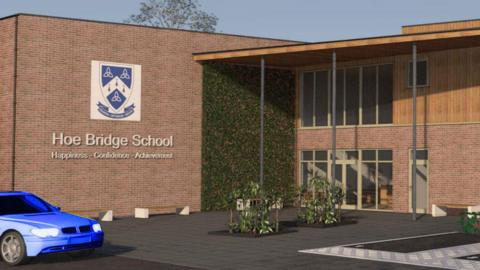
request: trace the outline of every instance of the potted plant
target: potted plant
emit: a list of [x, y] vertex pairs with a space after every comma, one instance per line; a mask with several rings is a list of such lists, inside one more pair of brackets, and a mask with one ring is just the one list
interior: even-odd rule
[[464, 233], [471, 234], [479, 234], [480, 232], [480, 212], [465, 212], [461, 214], [460, 219], [460, 224]]
[[[284, 200], [282, 190], [270, 189], [266, 192], [262, 189], [258, 183], [254, 182], [249, 182], [242, 186], [232, 190], [231, 194], [228, 197], [229, 212], [228, 229], [227, 235], [232, 235], [252, 237], [256, 237], [287, 232], [293, 232], [293, 230], [281, 230], [279, 223], [279, 209]], [[219, 232], [211, 232], [211, 234], [220, 234], [225, 235], [222, 230]], [[272, 223], [272, 209], [276, 209]]]
[[320, 227], [333, 226], [339, 224], [341, 221], [341, 206], [345, 195], [341, 187], [319, 176], [314, 176], [308, 183], [301, 188], [299, 196], [300, 200], [300, 206], [298, 216], [298, 223], [301, 225], [305, 224], [310, 225], [319, 225]]

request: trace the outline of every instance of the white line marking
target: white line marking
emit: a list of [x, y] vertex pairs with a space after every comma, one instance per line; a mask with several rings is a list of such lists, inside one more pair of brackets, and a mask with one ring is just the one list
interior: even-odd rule
[[[421, 266], [426, 266], [423, 264], [416, 263], [405, 261], [397, 261], [389, 260], [378, 258], [360, 258], [355, 256], [351, 256], [332, 254], [320, 254], [312, 252], [306, 250], [304, 251], [298, 251], [304, 253], [308, 253], [317, 255], [321, 255], [339, 257], [350, 258], [354, 259], [367, 260], [377, 261], [390, 263], [394, 263], [410, 265]], [[452, 268], [444, 266], [446, 265], [440, 266], [428, 265], [428, 266], [440, 268], [445, 269], [459, 269], [455, 267]]]
[[411, 239], [427, 237], [444, 235], [451, 234], [460, 233], [457, 231], [450, 231], [452, 232], [447, 232], [431, 234], [423, 235], [413, 236], [398, 238], [389, 239], [373, 241], [356, 243], [350, 244], [340, 245], [343, 246], [350, 246], [370, 244], [375, 243], [388, 242], [400, 240], [404, 240]]

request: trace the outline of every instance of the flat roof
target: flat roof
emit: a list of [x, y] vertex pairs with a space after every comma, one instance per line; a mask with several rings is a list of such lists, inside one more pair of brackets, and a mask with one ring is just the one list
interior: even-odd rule
[[472, 29], [465, 29], [445, 31], [384, 36], [344, 40], [297, 44], [255, 48], [235, 50], [206, 52], [193, 54], [193, 59], [200, 62], [205, 61], [215, 61], [230, 62], [240, 64], [258, 65], [262, 56], [265, 60], [267, 65], [288, 68], [313, 65], [331, 62], [332, 51], [335, 51], [337, 55], [337, 61], [341, 62], [406, 54], [410, 54], [412, 50], [412, 43], [417, 43], [417, 53], [471, 47], [480, 46], [480, 28], [474, 28]]
[[284, 39], [276, 38], [265, 37], [245, 35], [224, 33], [214, 32], [209, 32], [193, 30], [172, 28], [152, 26], [136, 24], [122, 23], [88, 19], [74, 18], [64, 17], [58, 16], [44, 15], [25, 13], [18, 13], [3, 17], [0, 17], [0, 21], [11, 18], [21, 16], [26, 16], [44, 18], [54, 19], [75, 21], [96, 23], [103, 24], [107, 24], [132, 27], [150, 28], [160, 30], [168, 30], [175, 31], [188, 32], [202, 34], [216, 35], [231, 36], [245, 38], [260, 39], [280, 41], [300, 43], [305, 43], [304, 41], [300, 41]]
[[472, 22], [479, 21], [480, 19], [476, 18], [478, 19], [466, 19], [449, 21], [445, 21], [425, 23], [415, 24], [404, 25], [401, 27], [413, 27], [420, 26], [435, 25], [446, 24], [455, 23], [459, 23]]

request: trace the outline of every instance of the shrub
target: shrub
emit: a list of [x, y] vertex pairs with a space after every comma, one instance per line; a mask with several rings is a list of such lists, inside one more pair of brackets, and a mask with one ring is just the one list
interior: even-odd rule
[[340, 210], [344, 195], [342, 188], [334, 183], [329, 182], [326, 178], [317, 176], [310, 179], [307, 185], [303, 186], [300, 190], [299, 198], [301, 207], [298, 216], [299, 221], [309, 224], [319, 223], [328, 224], [333, 224], [341, 221], [341, 214]]
[[469, 234], [476, 234], [480, 233], [480, 212], [473, 212], [469, 213], [465, 212], [461, 214], [460, 219], [460, 224], [462, 228], [462, 231]]
[[[252, 181], [232, 191], [229, 197], [230, 199], [230, 206], [229, 233], [242, 233], [267, 234], [275, 231], [279, 232], [279, 220], [278, 205], [286, 200], [285, 197], [285, 193], [278, 189], [269, 190], [266, 192], [262, 189], [258, 183]], [[276, 209], [275, 216], [272, 223], [271, 210], [275, 206]]]

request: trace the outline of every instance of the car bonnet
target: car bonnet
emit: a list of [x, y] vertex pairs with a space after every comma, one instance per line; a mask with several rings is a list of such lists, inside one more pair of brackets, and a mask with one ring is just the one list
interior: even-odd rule
[[46, 227], [55, 227], [59, 228], [77, 226], [90, 225], [91, 221], [89, 219], [66, 213], [62, 212], [47, 212], [49, 213], [28, 214], [24, 214], [8, 215], [0, 216], [0, 222], [2, 221], [17, 222], [34, 226], [41, 228]]

